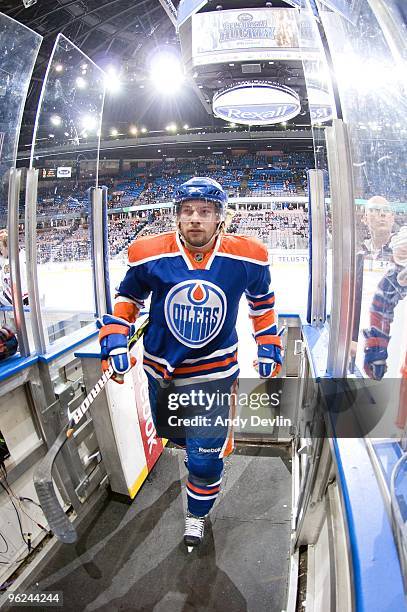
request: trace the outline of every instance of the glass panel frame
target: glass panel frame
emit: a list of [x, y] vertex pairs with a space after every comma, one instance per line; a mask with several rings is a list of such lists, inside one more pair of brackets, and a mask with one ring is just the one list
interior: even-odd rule
[[[24, 108], [32, 75], [43, 37], [24, 25], [5, 15], [0, 13], [0, 153], [0, 297], [1, 325], [5, 324], [15, 328], [20, 339], [24, 323], [15, 313], [12, 303], [12, 291], [10, 275], [8, 223], [9, 212], [8, 191], [10, 173], [16, 166], [19, 139], [23, 116]], [[20, 262], [20, 278], [14, 279], [20, 285], [24, 302], [27, 306], [27, 281], [25, 277], [25, 268], [24, 233], [23, 226], [20, 226], [18, 240], [20, 244], [19, 256]], [[29, 353], [29, 347], [20, 347], [24, 352]], [[19, 206], [18, 200], [14, 205]]]
[[68, 336], [95, 320], [95, 289], [91, 258], [91, 233], [89, 191], [90, 187], [98, 187], [100, 138], [106, 87], [106, 73], [99, 67], [67, 38], [60, 34], [56, 40], [46, 73], [37, 112], [33, 142], [31, 150], [30, 168], [39, 170], [39, 182], [37, 202], [37, 227], [36, 231], [37, 253], [38, 294], [46, 347], [50, 347], [60, 340], [65, 343]]
[[[407, 344], [406, 258], [407, 242], [407, 191], [405, 183], [405, 152], [407, 148], [407, 118], [405, 110], [405, 62], [400, 54], [395, 55], [389, 41], [371, 8], [371, 1], [363, 0], [354, 24], [321, 6], [320, 14], [327, 38], [336, 75], [343, 117], [350, 130], [351, 151], [355, 192], [355, 204], [357, 239], [356, 254], [364, 256], [362, 270], [355, 282], [359, 297], [360, 321], [355, 359], [358, 370], [371, 378], [399, 378], [405, 359]], [[395, 8], [391, 0], [388, 4]]]

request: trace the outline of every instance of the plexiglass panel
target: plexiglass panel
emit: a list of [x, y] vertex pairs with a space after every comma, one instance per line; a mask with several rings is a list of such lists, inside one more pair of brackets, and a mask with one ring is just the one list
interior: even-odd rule
[[332, 119], [337, 117], [330, 73], [327, 62], [326, 55], [321, 39], [316, 20], [310, 8], [304, 6], [297, 17], [302, 51], [302, 61], [305, 79], [313, 138], [315, 167], [324, 172], [324, 183], [326, 214], [327, 240], [327, 272], [326, 313], [330, 315], [331, 307], [332, 281], [332, 235], [331, 218], [332, 220], [325, 132], [325, 128], [332, 124]]
[[[11, 302], [11, 290], [8, 251], [7, 225], [8, 221], [8, 179], [10, 169], [15, 168], [20, 129], [23, 111], [30, 80], [42, 38], [41, 36], [5, 15], [0, 13], [0, 307], [2, 312], [1, 323], [14, 326], [14, 318]], [[22, 291], [24, 296], [27, 289], [24, 277], [22, 281]], [[20, 254], [22, 263], [24, 263], [25, 255], [22, 247]], [[24, 235], [22, 229], [21, 240], [24, 244]], [[22, 265], [22, 275], [24, 276], [24, 265]]]
[[57, 39], [47, 72], [37, 116], [35, 136], [31, 157], [31, 167], [39, 169], [39, 180], [37, 214], [38, 279], [41, 308], [46, 342], [52, 343], [94, 320], [94, 294], [91, 257], [90, 209], [88, 199], [88, 188], [98, 185], [98, 163], [100, 134], [105, 88], [105, 73], [61, 34]]
[[[321, 8], [321, 17], [329, 45], [337, 80], [343, 117], [350, 129], [351, 150], [355, 191], [355, 206], [357, 229], [357, 268], [356, 321], [360, 317], [357, 349], [355, 353], [356, 365], [366, 376], [379, 380], [383, 378], [400, 379], [400, 371], [406, 378], [407, 319], [407, 205], [405, 156], [407, 147], [406, 80], [406, 67], [400, 42], [405, 40], [405, 26], [394, 2], [380, 3], [379, 22], [371, 7], [375, 7], [377, 2], [362, 0], [352, 22], [327, 9]], [[396, 418], [398, 428], [405, 428], [405, 419]], [[399, 384], [394, 384], [394, 392], [400, 394]]]

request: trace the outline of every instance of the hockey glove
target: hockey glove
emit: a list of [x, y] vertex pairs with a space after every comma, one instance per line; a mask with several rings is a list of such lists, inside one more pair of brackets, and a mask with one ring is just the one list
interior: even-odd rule
[[387, 370], [387, 366], [386, 361], [388, 357], [387, 347], [390, 339], [388, 335], [375, 328], [363, 330], [364, 336], [366, 340], [365, 345], [364, 370], [368, 377], [378, 381], [382, 379]]
[[270, 378], [278, 376], [281, 370], [283, 358], [282, 351], [279, 346], [272, 344], [266, 344], [262, 345], [258, 344], [258, 358], [257, 365], [260, 378]]
[[130, 370], [136, 363], [136, 359], [130, 355], [128, 348], [128, 342], [130, 337], [134, 335], [135, 329], [134, 325], [129, 323], [123, 319], [108, 314], [103, 316], [101, 320], [97, 320], [96, 325], [100, 329], [99, 336], [99, 340], [101, 347], [102, 370], [106, 371], [111, 364], [117, 376], [113, 375], [112, 379], [120, 384], [124, 383], [123, 378], [124, 374]]

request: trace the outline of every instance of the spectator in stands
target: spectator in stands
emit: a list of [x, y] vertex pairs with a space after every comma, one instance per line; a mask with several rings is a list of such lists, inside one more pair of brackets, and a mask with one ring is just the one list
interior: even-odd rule
[[[0, 232], [0, 304], [10, 306], [12, 303], [12, 289], [10, 271], [8, 240], [8, 234], [7, 229], [2, 229]], [[26, 263], [25, 252], [20, 248], [19, 254], [20, 264], [21, 286], [24, 305], [28, 305], [28, 295], [26, 269]]]
[[374, 196], [368, 200], [365, 210], [365, 214], [363, 220], [369, 232], [369, 237], [363, 241], [362, 250], [368, 258], [375, 259], [388, 260], [392, 257], [392, 252], [389, 245], [392, 235], [392, 231], [394, 224], [395, 215], [387, 200], [383, 197], [379, 196]]

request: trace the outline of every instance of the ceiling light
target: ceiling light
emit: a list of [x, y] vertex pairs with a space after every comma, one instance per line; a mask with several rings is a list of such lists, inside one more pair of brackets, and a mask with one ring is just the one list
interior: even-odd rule
[[62, 119], [58, 114], [57, 116], [56, 114], [51, 116], [50, 121], [52, 125], [57, 127], [61, 125], [62, 121]]
[[142, 126], [141, 131], [143, 134], [147, 132], [147, 128], [143, 127]]
[[118, 134], [118, 130], [116, 128], [112, 128], [110, 133], [111, 133], [112, 136], [117, 136]]
[[119, 76], [118, 70], [114, 66], [110, 65], [106, 70], [105, 79], [105, 86], [107, 91], [112, 94], [116, 94], [121, 89], [122, 85]]
[[59, 63], [55, 65], [55, 71], [58, 72], [62, 72], [63, 68], [63, 65]]
[[188, 124], [184, 124], [183, 129], [188, 130], [189, 129], [189, 125]]
[[177, 125], [174, 123], [172, 123], [168, 125], [167, 124], [166, 129], [167, 131], [171, 131], [175, 132], [177, 129]]
[[152, 60], [150, 70], [150, 78], [155, 87], [158, 92], [164, 95], [169, 96], [173, 95], [179, 91], [185, 79], [181, 64], [177, 56], [173, 53], [166, 51], [156, 53]]
[[131, 135], [136, 136], [138, 134], [138, 130], [136, 126], [130, 126], [129, 130]]
[[87, 81], [82, 77], [78, 77], [76, 80], [76, 85], [79, 89], [83, 89], [87, 87]]
[[81, 124], [84, 130], [96, 130], [98, 126], [98, 121], [96, 117], [91, 115], [84, 115], [81, 120]]

